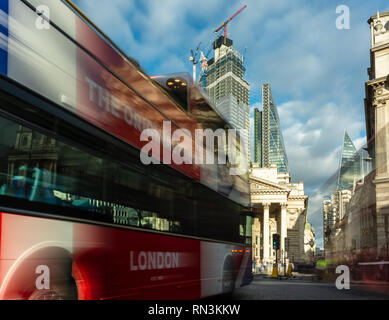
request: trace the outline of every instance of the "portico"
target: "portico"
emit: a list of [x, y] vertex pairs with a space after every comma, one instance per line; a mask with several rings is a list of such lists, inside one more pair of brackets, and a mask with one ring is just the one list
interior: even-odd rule
[[[251, 201], [254, 213], [253, 236], [253, 261], [258, 264], [267, 265], [269, 272], [270, 267], [276, 260], [275, 252], [272, 245], [272, 236], [276, 233], [280, 234], [280, 250], [278, 254], [278, 258], [280, 262], [288, 261], [299, 262], [305, 262], [304, 241], [304, 228], [306, 220], [306, 210], [309, 197], [304, 194], [304, 187], [302, 182], [296, 183], [291, 183], [289, 174], [285, 173], [279, 174], [276, 167], [266, 168], [259, 168], [254, 165], [251, 170], [250, 178], [251, 190]], [[289, 238], [289, 248], [285, 248], [285, 238]]]

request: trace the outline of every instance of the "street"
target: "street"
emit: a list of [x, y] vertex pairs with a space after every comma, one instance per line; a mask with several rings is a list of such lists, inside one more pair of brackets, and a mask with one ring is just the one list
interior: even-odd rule
[[249, 285], [235, 290], [233, 297], [236, 300], [373, 300], [389, 300], [389, 284], [385, 285], [364, 285], [351, 283], [350, 290], [338, 290], [334, 283], [326, 282], [318, 280], [300, 279], [281, 280], [268, 278], [261, 276], [255, 276], [253, 282]]

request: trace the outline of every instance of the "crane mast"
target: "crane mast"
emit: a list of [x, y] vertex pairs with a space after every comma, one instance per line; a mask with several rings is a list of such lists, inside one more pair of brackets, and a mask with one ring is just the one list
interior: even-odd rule
[[193, 79], [195, 83], [196, 81], [196, 66], [199, 61], [198, 62], [197, 58], [201, 44], [201, 42], [200, 42], [196, 50], [195, 49], [195, 53], [192, 49], [191, 52], [191, 57], [189, 59], [193, 64]]
[[214, 31], [214, 33], [218, 33], [223, 27], [224, 29], [224, 38], [228, 37], [227, 36], [227, 27], [229, 22], [230, 22], [245, 9], [247, 8], [247, 5], [244, 5], [241, 9], [237, 11], [234, 15], [230, 17], [227, 21], [223, 22], [221, 26]]

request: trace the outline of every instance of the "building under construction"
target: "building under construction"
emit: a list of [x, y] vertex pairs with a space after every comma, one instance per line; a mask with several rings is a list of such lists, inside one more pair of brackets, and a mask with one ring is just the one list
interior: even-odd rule
[[248, 82], [243, 79], [245, 71], [243, 63], [243, 59], [239, 52], [233, 46], [233, 40], [220, 36], [214, 43], [214, 57], [208, 61], [208, 68], [206, 76], [206, 90], [208, 95], [215, 104], [217, 109], [228, 122], [236, 129], [246, 129], [246, 132], [242, 131], [241, 136], [246, 142], [248, 159], [250, 159], [249, 154], [249, 136], [250, 120], [249, 97], [250, 87]]

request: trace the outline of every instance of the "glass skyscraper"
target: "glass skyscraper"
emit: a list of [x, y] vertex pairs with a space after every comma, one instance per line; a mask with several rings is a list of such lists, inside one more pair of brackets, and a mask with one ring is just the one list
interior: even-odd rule
[[354, 144], [346, 131], [345, 130], [344, 136], [340, 163], [338, 175], [338, 188], [345, 189], [351, 189], [356, 181], [358, 181], [361, 177], [361, 159], [359, 154], [356, 149]]
[[262, 162], [262, 112], [255, 108], [254, 111], [254, 162], [260, 164], [261, 166]]
[[265, 83], [262, 87], [262, 104], [263, 110], [262, 112], [257, 109], [254, 110], [254, 161], [262, 167], [269, 167], [273, 163], [277, 164], [278, 172], [288, 172], [288, 161], [283, 138], [280, 126], [280, 122], [277, 110], [272, 95], [270, 85]]

